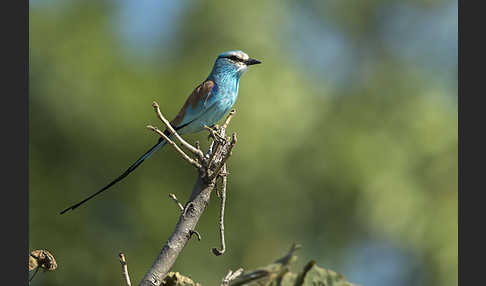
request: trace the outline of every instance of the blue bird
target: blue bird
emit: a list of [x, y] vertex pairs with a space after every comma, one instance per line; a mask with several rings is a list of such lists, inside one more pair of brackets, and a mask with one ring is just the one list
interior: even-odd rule
[[[232, 108], [237, 98], [239, 82], [241, 75], [246, 71], [248, 66], [262, 63], [260, 61], [251, 58], [245, 53], [239, 50], [235, 50], [222, 53], [217, 58], [211, 72], [205, 81], [195, 88], [175, 118], [170, 122], [174, 129], [180, 134], [195, 133], [204, 130], [204, 126], [213, 126]], [[156, 144], [136, 161], [122, 174], [96, 193], [60, 212], [61, 215], [69, 210], [73, 210], [101, 193], [120, 181], [132, 172], [147, 159], [166, 144], [165, 139], [161, 138]], [[165, 134], [169, 135], [168, 130], [165, 130]]]

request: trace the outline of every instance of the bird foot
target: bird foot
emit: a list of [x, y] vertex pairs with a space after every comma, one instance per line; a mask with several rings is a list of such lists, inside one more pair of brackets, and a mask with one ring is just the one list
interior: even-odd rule
[[225, 137], [220, 135], [220, 132], [219, 132], [221, 128], [217, 125], [213, 125], [212, 127], [205, 125], [204, 128], [208, 130], [210, 134], [208, 135], [208, 139], [211, 138], [217, 142], [223, 145], [225, 145], [227, 140], [226, 139]]

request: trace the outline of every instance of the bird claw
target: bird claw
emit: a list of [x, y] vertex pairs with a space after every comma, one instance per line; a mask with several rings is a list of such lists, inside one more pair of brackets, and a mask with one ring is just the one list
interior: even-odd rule
[[208, 130], [210, 134], [208, 136], [208, 140], [211, 138], [221, 144], [226, 144], [227, 139], [219, 134], [220, 127], [217, 125], [210, 127], [206, 125], [203, 127]]

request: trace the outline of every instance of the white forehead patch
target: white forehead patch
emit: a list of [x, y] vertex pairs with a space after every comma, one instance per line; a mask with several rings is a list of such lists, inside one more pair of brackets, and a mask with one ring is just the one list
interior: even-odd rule
[[250, 59], [249, 58], [249, 56], [245, 53], [241, 51], [234, 51], [229, 54], [232, 55], [236, 56], [241, 59], [246, 60]]

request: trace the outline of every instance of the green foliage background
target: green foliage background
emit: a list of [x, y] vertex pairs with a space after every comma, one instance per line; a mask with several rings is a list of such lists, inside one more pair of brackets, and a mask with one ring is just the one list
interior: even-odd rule
[[[457, 285], [457, 83], [454, 78], [437, 79], [437, 73], [399, 57], [379, 40], [381, 24], [376, 13], [392, 1], [284, 1], [186, 1], [180, 21], [173, 29], [174, 43], [151, 56], [131, 57], [113, 29], [117, 1], [47, 1], [30, 4], [30, 146], [29, 241], [31, 249], [47, 249], [53, 253], [59, 266], [55, 272], [38, 275], [31, 285], [118, 285], [122, 283], [117, 255], [120, 250], [126, 254], [133, 282], [138, 282], [155, 258], [177, 221], [178, 211], [167, 195], [172, 192], [185, 202], [192, 187], [196, 171], [168, 148], [163, 149], [112, 190], [76, 211], [60, 216], [59, 211], [97, 190], [125, 169], [157, 139], [144, 125], [159, 124], [151, 108], [152, 101], [157, 100], [166, 116], [172, 118], [195, 86], [207, 76], [217, 54], [229, 49], [240, 49], [265, 63], [249, 70], [241, 80], [236, 114], [229, 131], [237, 131], [239, 140], [229, 163], [230, 176], [225, 228], [228, 251], [219, 258], [211, 254], [209, 249], [219, 245], [218, 222], [219, 201], [214, 199], [197, 227], [203, 238], [202, 242], [191, 241], [177, 261], [174, 269], [206, 285], [216, 285], [230, 268], [251, 269], [274, 260], [296, 240], [303, 245], [299, 257], [348, 276], [357, 266], [349, 266], [357, 245], [367, 241], [383, 242], [413, 258], [406, 260], [401, 279], [393, 285]], [[361, 77], [350, 76], [341, 89], [286, 49], [301, 33], [293, 17], [300, 4], [344, 35], [359, 54], [357, 64], [350, 68]], [[425, 13], [450, 5], [453, 1], [414, 0], [407, 3]], [[206, 133], [187, 136], [190, 141], [199, 140], [207, 147]], [[457, 58], [452, 58], [453, 73], [457, 73]], [[362, 261], [363, 269], [370, 261]]]

